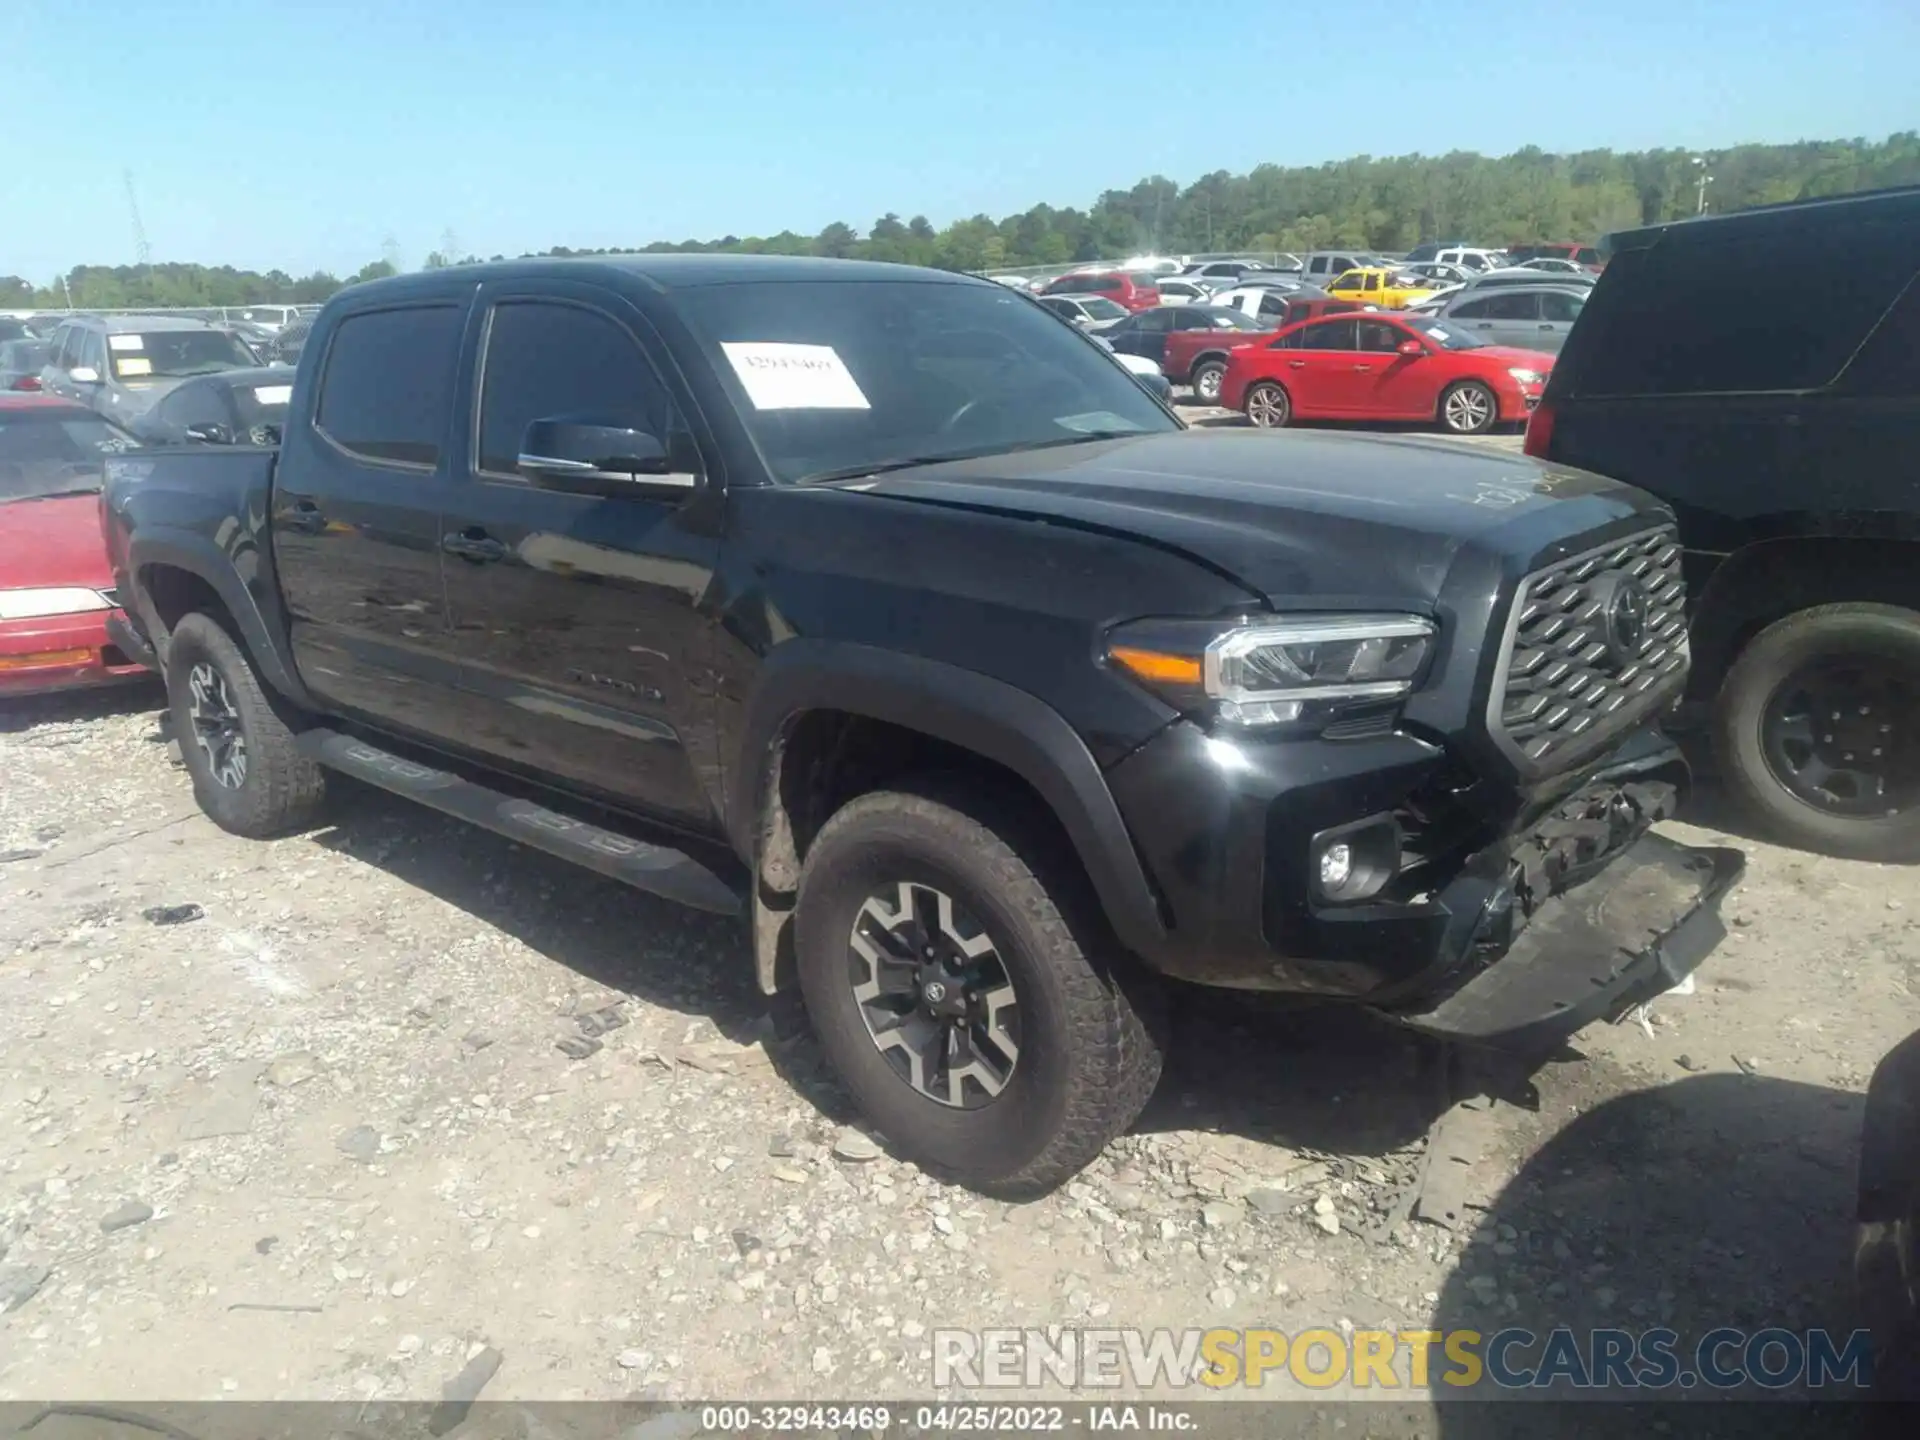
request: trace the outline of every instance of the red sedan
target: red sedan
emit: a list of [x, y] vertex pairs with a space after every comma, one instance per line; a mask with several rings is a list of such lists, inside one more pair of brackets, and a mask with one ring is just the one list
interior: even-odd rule
[[1044, 295], [1100, 296], [1135, 312], [1159, 306], [1162, 298], [1152, 274], [1144, 272], [1101, 271], [1097, 272], [1077, 272], [1059, 277], [1047, 283], [1040, 293]]
[[1472, 435], [1502, 423], [1522, 423], [1537, 404], [1555, 357], [1539, 352], [1488, 345], [1451, 322], [1419, 316], [1374, 313], [1309, 321], [1283, 329], [1273, 340], [1232, 350], [1221, 385], [1219, 404], [1243, 411], [1257, 427], [1281, 427], [1296, 419], [1357, 420], [1436, 423], [1448, 433]]
[[105, 455], [138, 446], [134, 438], [89, 410], [48, 396], [0, 394], [0, 698], [135, 679], [149, 673], [115, 647], [106, 629], [109, 618], [118, 615], [100, 521], [99, 500]]

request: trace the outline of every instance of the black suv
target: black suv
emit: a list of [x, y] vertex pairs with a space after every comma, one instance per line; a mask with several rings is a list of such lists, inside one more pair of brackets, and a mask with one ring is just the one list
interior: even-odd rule
[[1441, 1036], [1547, 1044], [1674, 984], [1720, 937], [1714, 903], [1740, 869], [1737, 852], [1692, 850], [1649, 831], [1685, 792], [1687, 768], [1656, 724], [1685, 683], [1683, 603], [1671, 514], [1642, 492], [1598, 476], [1436, 442], [1189, 430], [1081, 331], [1004, 286], [904, 267], [760, 257], [672, 256], [464, 267], [351, 287], [325, 307], [296, 373], [281, 449], [148, 450], [109, 471], [108, 539], [137, 633], [122, 638], [163, 666], [197, 798], [230, 831], [266, 835], [311, 821], [333, 769], [683, 902], [751, 917], [759, 981], [769, 994], [793, 984], [847, 1088], [905, 1154], [1006, 1194], [1032, 1193], [1071, 1174], [1138, 1113], [1160, 1072], [1155, 976], [1366, 1003]]
[[1621, 478], [1665, 499], [1678, 514], [1691, 602], [1692, 701], [1707, 712], [1729, 786], [1784, 840], [1833, 853], [1883, 860], [1920, 858], [1920, 305], [1920, 186], [1663, 225], [1608, 237], [1611, 260], [1564, 347], [1528, 433], [1528, 453]]

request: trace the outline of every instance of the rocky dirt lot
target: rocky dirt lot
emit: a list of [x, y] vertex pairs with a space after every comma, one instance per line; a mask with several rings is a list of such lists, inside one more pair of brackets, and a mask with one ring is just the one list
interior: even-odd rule
[[[340, 787], [329, 827], [266, 845], [230, 838], [201, 818], [157, 724], [157, 689], [0, 709], [0, 1399], [428, 1398], [477, 1357], [492, 1399], [923, 1396], [930, 1393], [931, 1331], [942, 1326], [1112, 1325], [1441, 1328], [1458, 1325], [1849, 1325], [1846, 1267], [1860, 1092], [1876, 1058], [1920, 1020], [1920, 874], [1745, 842], [1751, 870], [1727, 907], [1733, 931], [1688, 995], [1663, 998], [1646, 1022], [1596, 1028], [1530, 1078], [1465, 1069], [1362, 1015], [1181, 995], [1168, 1075], [1142, 1122], [1081, 1179], [1043, 1201], [1014, 1207], [933, 1182], [859, 1128], [807, 1037], [777, 1037], [753, 993], [747, 935], [377, 794]], [[1709, 792], [1681, 837], [1726, 838]]]

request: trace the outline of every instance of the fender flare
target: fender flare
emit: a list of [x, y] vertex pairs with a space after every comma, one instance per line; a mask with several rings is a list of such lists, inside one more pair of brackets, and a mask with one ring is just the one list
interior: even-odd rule
[[165, 627], [161, 625], [143, 578], [147, 567], [164, 564], [193, 574], [214, 590], [240, 630], [242, 640], [262, 679], [285, 697], [308, 709], [318, 708], [295, 672], [284, 646], [276, 638], [251, 591], [230, 558], [207, 538], [185, 530], [160, 527], [139, 530], [129, 539], [126, 564], [140, 618], [163, 661], [165, 656]]
[[746, 710], [735, 761], [727, 776], [725, 816], [734, 848], [753, 865], [759, 814], [765, 803], [772, 756], [782, 734], [796, 716], [812, 710], [836, 710], [898, 725], [978, 754], [1023, 778], [1051, 809], [1068, 836], [1119, 939], [1137, 953], [1149, 957], [1165, 946], [1168, 934], [1158, 900], [1105, 778], [1083, 740], [1057, 711], [1034, 695], [987, 675], [927, 659], [861, 645], [795, 638], [771, 650]]

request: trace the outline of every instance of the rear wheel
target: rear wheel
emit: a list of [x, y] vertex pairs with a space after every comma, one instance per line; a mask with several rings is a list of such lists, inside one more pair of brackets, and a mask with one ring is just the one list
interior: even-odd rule
[[837, 812], [814, 840], [804, 865], [796, 915], [796, 959], [801, 988], [823, 1049], [863, 1111], [902, 1154], [983, 1191], [1016, 1199], [1044, 1193], [1079, 1171], [1137, 1116], [1159, 1078], [1162, 1048], [1136, 1001], [1152, 1001], [1151, 989], [1118, 973], [1105, 930], [1040, 832], [1012, 808], [893, 790], [865, 795]]
[[1920, 612], [1880, 604], [1836, 604], [1804, 610], [1764, 629], [1742, 652], [1723, 682], [1715, 707], [1715, 745], [1729, 785], [1751, 811], [1792, 844], [1845, 856], [1883, 860], [1920, 859]]
[[1480, 381], [1462, 381], [1448, 388], [1442, 395], [1439, 406], [1439, 417], [1442, 427], [1450, 433], [1461, 435], [1479, 435], [1491, 429], [1498, 419], [1498, 401], [1492, 390]]
[[1204, 360], [1194, 365], [1190, 374], [1190, 382], [1195, 400], [1206, 405], [1218, 405], [1221, 387], [1226, 367], [1224, 362], [1217, 360]]
[[1248, 389], [1244, 404], [1246, 416], [1258, 428], [1282, 428], [1291, 420], [1291, 402], [1287, 391], [1275, 382], [1262, 381]]
[[266, 838], [305, 826], [315, 818], [324, 799], [325, 781], [321, 768], [299, 754], [289, 722], [264, 689], [243, 650], [222, 625], [208, 615], [194, 612], [176, 624], [169, 641], [165, 671], [173, 728], [201, 810], [225, 830], [253, 838]]

